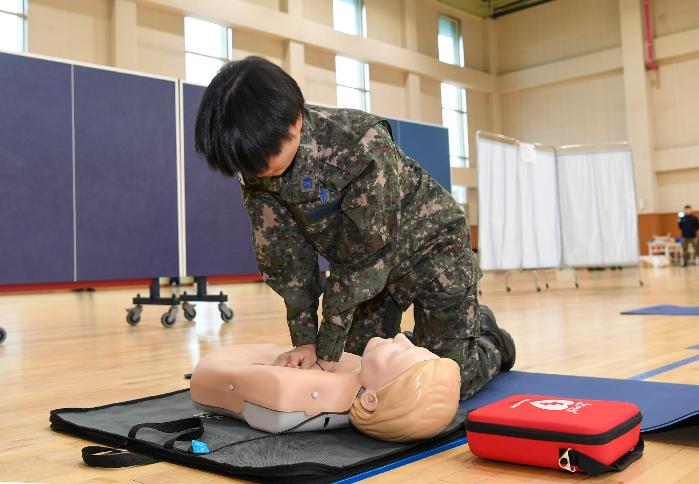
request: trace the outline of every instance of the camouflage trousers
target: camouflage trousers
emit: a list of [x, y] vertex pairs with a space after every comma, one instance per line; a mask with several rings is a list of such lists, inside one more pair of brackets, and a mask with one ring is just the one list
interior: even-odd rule
[[694, 254], [695, 258], [699, 257], [699, 241], [696, 237], [692, 238], [687, 238], [683, 237], [681, 243], [682, 250], [683, 254], [683, 261], [686, 266], [689, 262], [689, 246], [692, 245], [694, 249]]
[[[457, 264], [420, 289], [413, 302], [415, 325], [412, 338], [415, 345], [425, 347], [439, 356], [453, 359], [461, 367], [461, 399], [469, 398], [491, 381], [498, 372], [501, 364], [501, 356], [498, 350], [488, 339], [480, 337], [480, 317], [476, 285]], [[355, 310], [344, 351], [361, 355], [371, 337], [393, 337], [401, 331], [402, 310], [387, 288], [375, 297], [359, 305]]]

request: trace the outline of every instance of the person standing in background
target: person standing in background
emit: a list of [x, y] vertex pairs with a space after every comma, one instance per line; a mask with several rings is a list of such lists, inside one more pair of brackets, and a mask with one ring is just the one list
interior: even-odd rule
[[689, 245], [692, 244], [694, 251], [694, 257], [699, 256], [699, 243], [697, 239], [697, 230], [699, 230], [699, 220], [693, 213], [692, 208], [689, 204], [684, 207], [684, 215], [680, 217], [678, 225], [681, 230], [682, 236], [683, 264], [684, 268], [688, 265], [689, 257]]

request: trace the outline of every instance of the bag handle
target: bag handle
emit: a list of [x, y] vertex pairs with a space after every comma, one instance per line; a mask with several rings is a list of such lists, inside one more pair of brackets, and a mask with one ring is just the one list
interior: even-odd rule
[[[97, 446], [89, 446], [82, 449], [82, 457], [85, 464], [91, 467], [110, 468], [116, 468], [147, 465], [160, 461], [125, 449]], [[174, 421], [155, 423], [142, 423], [131, 428], [128, 434], [129, 439], [135, 439], [138, 432], [144, 428], [148, 428], [169, 434], [176, 433], [162, 445], [171, 451], [177, 441], [188, 441], [198, 439], [204, 432], [203, 421], [199, 418], [194, 417]], [[124, 445], [128, 445], [128, 441]]]
[[572, 473], [581, 470], [587, 474], [593, 476], [612, 471], [622, 471], [642, 456], [644, 448], [644, 440], [640, 437], [634, 448], [622, 456], [615, 462], [608, 465], [603, 463], [598, 460], [571, 448], [563, 448], [559, 449], [559, 467]]

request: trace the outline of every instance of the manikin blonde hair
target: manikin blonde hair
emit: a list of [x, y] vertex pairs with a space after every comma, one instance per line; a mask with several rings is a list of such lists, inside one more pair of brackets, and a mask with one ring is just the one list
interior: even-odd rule
[[[416, 441], [432, 437], [442, 432], [452, 421], [458, 409], [460, 386], [460, 371], [457, 363], [447, 357], [423, 361], [416, 364], [379, 389], [375, 395], [364, 394], [355, 399], [350, 410], [350, 421], [355, 428], [365, 434], [381, 440], [397, 442]], [[362, 400], [371, 402], [363, 405]], [[375, 410], [367, 410], [373, 406]]]

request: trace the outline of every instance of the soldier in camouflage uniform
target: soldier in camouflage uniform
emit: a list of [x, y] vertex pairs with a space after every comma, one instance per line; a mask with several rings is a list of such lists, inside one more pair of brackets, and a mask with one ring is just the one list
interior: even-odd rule
[[[212, 167], [229, 175], [238, 174], [252, 228], [256, 258], [265, 282], [284, 298], [293, 351], [278, 357], [278, 363], [307, 368], [317, 363], [326, 369], [345, 351], [361, 354], [370, 337], [392, 337], [400, 331], [401, 314], [413, 303], [415, 320], [414, 343], [458, 362], [462, 369], [462, 397], [472, 396], [500, 371], [510, 370], [515, 360], [515, 348], [511, 336], [498, 327], [491, 312], [483, 305], [479, 311], [476, 288], [481, 272], [471, 249], [469, 227], [463, 210], [447, 192], [393, 142], [389, 123], [376, 116], [357, 110], [323, 108], [304, 104], [296, 83], [278, 67], [257, 57], [227, 64], [214, 79], [202, 98], [196, 129], [197, 147]], [[263, 109], [267, 95], [275, 108], [267, 114], [272, 119], [286, 109], [287, 115], [275, 123], [290, 130], [276, 138], [276, 144], [262, 155], [248, 156], [244, 135], [233, 141], [220, 134], [222, 124], [233, 130], [252, 123], [239, 109]], [[320, 286], [317, 253], [330, 261], [330, 272], [324, 292]], [[323, 294], [323, 323], [318, 327], [318, 299]], [[277, 99], [295, 98], [295, 110]], [[256, 101], [247, 105], [246, 94]], [[274, 137], [260, 132], [261, 139]]]

